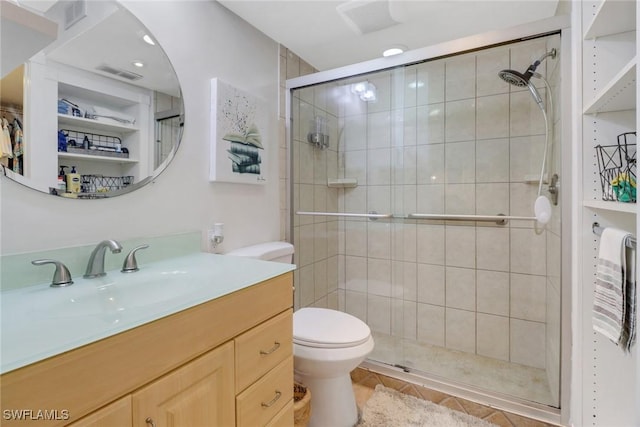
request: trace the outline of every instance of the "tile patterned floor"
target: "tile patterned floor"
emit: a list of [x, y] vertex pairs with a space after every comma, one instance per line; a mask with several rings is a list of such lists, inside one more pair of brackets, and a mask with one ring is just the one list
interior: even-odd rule
[[361, 408], [372, 394], [376, 385], [380, 384], [406, 394], [438, 404], [485, 420], [501, 427], [554, 427], [554, 425], [516, 415], [472, 402], [468, 400], [453, 396], [393, 378], [361, 368], [356, 368], [351, 374], [352, 381], [358, 407]]

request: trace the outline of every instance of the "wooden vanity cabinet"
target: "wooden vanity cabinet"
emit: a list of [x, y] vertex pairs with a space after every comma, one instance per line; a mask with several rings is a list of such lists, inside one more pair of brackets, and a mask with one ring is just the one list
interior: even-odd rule
[[132, 412], [131, 401], [131, 396], [128, 395], [96, 411], [76, 422], [71, 423], [68, 427], [130, 427], [132, 422], [131, 417]]
[[2, 426], [132, 427], [211, 426], [293, 426], [292, 273], [287, 273], [263, 282], [94, 343], [5, 374], [0, 377], [2, 409], [27, 408], [68, 410], [69, 419], [21, 421], [3, 419]]

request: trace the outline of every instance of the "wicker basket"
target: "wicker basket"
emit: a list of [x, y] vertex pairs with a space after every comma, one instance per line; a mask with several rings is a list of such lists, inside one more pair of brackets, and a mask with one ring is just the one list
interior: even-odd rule
[[311, 394], [309, 389], [301, 384], [294, 382], [294, 427], [305, 427], [309, 421], [311, 414], [311, 406], [310, 402], [311, 398]]

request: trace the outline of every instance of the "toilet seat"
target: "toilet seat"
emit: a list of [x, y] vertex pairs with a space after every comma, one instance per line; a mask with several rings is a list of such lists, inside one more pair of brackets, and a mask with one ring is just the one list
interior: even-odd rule
[[293, 314], [294, 320], [293, 343], [303, 346], [317, 348], [345, 348], [357, 346], [367, 342], [370, 338], [370, 328], [363, 322], [354, 316], [336, 310], [320, 308], [307, 307], [298, 310]]

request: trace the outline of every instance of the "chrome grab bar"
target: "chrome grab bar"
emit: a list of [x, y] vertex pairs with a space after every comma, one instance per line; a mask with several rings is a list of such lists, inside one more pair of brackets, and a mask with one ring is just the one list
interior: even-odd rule
[[379, 214], [374, 212], [370, 213], [348, 213], [326, 212], [309, 212], [299, 211], [295, 213], [298, 215], [323, 216], [349, 217], [359, 217], [375, 219], [384, 218], [391, 218], [394, 216], [391, 214]]
[[[592, 229], [593, 233], [599, 236], [601, 236], [603, 231], [604, 231], [604, 227], [601, 227], [598, 222], [594, 222], [592, 225]], [[636, 249], [637, 245], [637, 241], [635, 237], [629, 237], [625, 242], [626, 247], [630, 248], [631, 249]]]
[[499, 225], [506, 225], [509, 220], [536, 220], [536, 217], [510, 216], [500, 214], [496, 215], [491, 215], [437, 214], [432, 214], [412, 213], [405, 216], [396, 216], [392, 214], [380, 214], [375, 212], [367, 213], [350, 213], [328, 212], [313, 212], [297, 211], [296, 215], [323, 216], [348, 217], [360, 217], [373, 219], [386, 218], [412, 219], [435, 220], [462, 221], [496, 222]]

